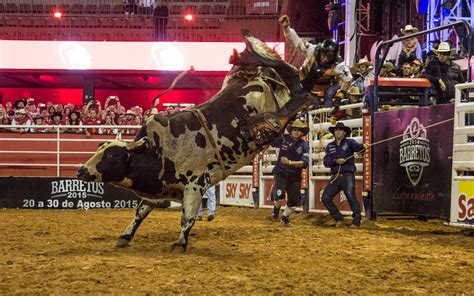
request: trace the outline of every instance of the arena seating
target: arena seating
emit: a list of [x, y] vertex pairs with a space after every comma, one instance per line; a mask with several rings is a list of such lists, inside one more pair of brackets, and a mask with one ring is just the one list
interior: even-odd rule
[[[134, 14], [125, 14], [125, 8], [122, 2], [117, 0], [103, 1], [95, 4], [91, 1], [45, 1], [29, 3], [20, 3], [9, 0], [0, 1], [0, 39], [61, 40], [127, 40], [127, 35], [136, 40], [140, 37], [145, 38], [141, 41], [153, 40], [155, 35], [154, 20], [151, 9], [137, 9]], [[260, 27], [261, 18], [257, 23], [255, 16], [248, 18], [242, 17], [245, 13], [244, 0], [233, 1], [227, 0], [184, 0], [180, 1], [163, 1], [168, 6], [169, 16], [167, 23], [167, 29], [175, 31], [164, 32], [172, 41], [237, 41], [242, 39], [239, 31], [231, 29], [238, 26]], [[277, 25], [273, 19], [267, 18], [263, 28], [273, 26], [272, 30], [266, 29], [265, 34], [270, 34], [266, 39], [280, 38], [275, 35]], [[185, 22], [181, 19], [186, 12], [198, 15], [193, 21]], [[124, 29], [124, 28], [143, 32], [130, 32], [118, 33], [110, 29]], [[63, 16], [59, 19], [53, 18], [52, 14], [57, 11], [63, 12]], [[84, 29], [94, 29], [100, 31], [92, 33]], [[188, 32], [191, 28], [194, 32]], [[101, 30], [107, 30], [104, 34]]]

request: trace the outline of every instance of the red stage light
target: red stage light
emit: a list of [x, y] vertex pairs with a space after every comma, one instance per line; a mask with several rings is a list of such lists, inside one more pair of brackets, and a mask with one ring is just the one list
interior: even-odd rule
[[185, 20], [189, 22], [193, 20], [194, 18], [195, 17], [191, 14], [186, 14], [184, 18], [185, 18]]
[[60, 18], [62, 17], [62, 12], [58, 11], [55, 11], [54, 13], [54, 17], [59, 19]]

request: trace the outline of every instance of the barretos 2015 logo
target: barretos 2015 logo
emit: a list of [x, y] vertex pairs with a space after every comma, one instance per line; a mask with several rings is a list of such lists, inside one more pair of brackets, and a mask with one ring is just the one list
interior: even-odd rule
[[430, 164], [430, 148], [429, 141], [427, 138], [427, 134], [426, 130], [420, 122], [418, 118], [414, 117], [405, 130], [403, 134], [403, 140], [401, 141], [399, 150], [400, 154], [399, 165], [406, 168], [407, 175], [411, 183], [415, 188], [421, 179], [423, 173], [423, 169]]

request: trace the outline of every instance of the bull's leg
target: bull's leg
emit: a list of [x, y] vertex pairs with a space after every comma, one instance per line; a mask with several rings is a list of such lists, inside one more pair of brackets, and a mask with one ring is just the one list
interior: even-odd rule
[[187, 246], [189, 234], [195, 222], [195, 216], [199, 207], [202, 198], [201, 191], [204, 192], [203, 190], [195, 190], [192, 188], [187, 188], [184, 193], [183, 204], [182, 216], [181, 221], [181, 231], [178, 240], [172, 245], [172, 249], [178, 251], [185, 251]]
[[132, 222], [128, 226], [122, 234], [117, 240], [116, 247], [127, 247], [130, 242], [133, 238], [137, 230], [142, 222], [154, 208], [154, 206], [149, 204], [142, 200], [137, 206], [135, 216]]

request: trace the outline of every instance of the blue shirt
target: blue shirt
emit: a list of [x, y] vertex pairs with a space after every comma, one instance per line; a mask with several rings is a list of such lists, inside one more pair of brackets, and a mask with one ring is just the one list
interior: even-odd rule
[[303, 167], [305, 168], [308, 166], [309, 158], [308, 159], [309, 147], [308, 142], [301, 139], [295, 142], [293, 140], [290, 135], [284, 135], [274, 140], [270, 145], [273, 147], [281, 149], [278, 154], [278, 161], [272, 172], [274, 174], [282, 173], [291, 174], [301, 174], [302, 167], [297, 167], [293, 166], [285, 165], [281, 163], [281, 158], [284, 157], [291, 161], [303, 161]]
[[[325, 151], [324, 166], [331, 168], [331, 174], [337, 174], [339, 170], [339, 166], [335, 161], [340, 158], [346, 159], [354, 154], [354, 152], [358, 152], [364, 149], [363, 145], [360, 144], [355, 141], [356, 140], [344, 138], [338, 146], [335, 140], [328, 144]], [[354, 157], [352, 157], [343, 164], [340, 169], [340, 173], [347, 172], [353, 173], [357, 170], [354, 164]]]

